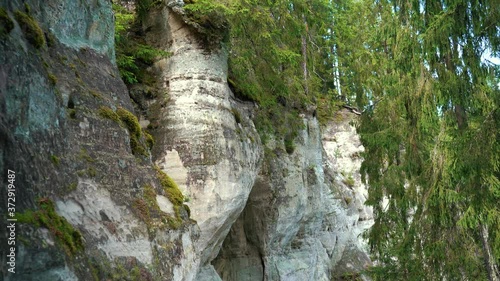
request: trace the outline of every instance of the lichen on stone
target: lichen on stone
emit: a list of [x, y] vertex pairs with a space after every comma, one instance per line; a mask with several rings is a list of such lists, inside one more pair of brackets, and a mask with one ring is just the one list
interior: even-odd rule
[[35, 48], [39, 48], [43, 47], [46, 43], [45, 37], [43, 31], [36, 20], [30, 15], [22, 12], [17, 9], [14, 13], [15, 18], [19, 24], [26, 38]]

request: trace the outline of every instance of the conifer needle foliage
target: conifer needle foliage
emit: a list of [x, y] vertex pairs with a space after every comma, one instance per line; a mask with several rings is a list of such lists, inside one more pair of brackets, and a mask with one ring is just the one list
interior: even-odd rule
[[362, 80], [351, 79], [352, 89], [364, 89], [355, 95], [365, 109], [359, 130], [366, 149], [362, 172], [370, 186], [368, 204], [374, 207], [375, 223], [368, 236], [372, 252], [379, 265], [371, 270], [377, 280], [498, 280], [498, 266], [500, 259], [500, 202], [499, 161], [500, 149], [498, 132], [500, 119], [499, 67], [486, 60], [485, 53], [500, 56], [500, 6], [492, 1], [364, 1], [366, 8], [372, 11], [372, 16], [376, 29], [363, 41], [370, 60], [364, 62], [371, 73]]

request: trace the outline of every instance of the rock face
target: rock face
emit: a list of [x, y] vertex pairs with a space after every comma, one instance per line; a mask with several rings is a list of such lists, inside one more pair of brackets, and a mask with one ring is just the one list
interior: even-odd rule
[[[19, 219], [16, 226], [16, 262], [15, 275], [4, 271], [5, 280], [149, 280], [158, 279], [173, 280], [180, 268], [186, 268], [181, 257], [193, 252], [194, 242], [199, 236], [199, 228], [188, 217], [182, 205], [177, 203], [178, 213], [159, 210], [160, 204], [156, 198], [167, 198], [167, 193], [149, 156], [133, 152], [132, 138], [136, 140], [136, 146], [143, 146], [145, 142], [143, 131], [132, 131], [135, 119], [126, 117], [134, 110], [128, 92], [111, 58], [102, 53], [113, 52], [113, 44], [103, 43], [106, 38], [113, 38], [113, 20], [109, 1], [64, 1], [37, 2], [28, 2], [27, 7], [16, 1], [0, 2], [14, 28], [1, 34], [0, 55], [0, 181], [6, 183], [7, 169], [15, 171], [15, 210]], [[96, 33], [77, 33], [46, 21], [55, 19], [63, 15], [62, 21], [77, 26], [91, 26]], [[7, 189], [1, 188], [1, 205], [2, 217], [7, 213]], [[82, 25], [74, 17], [86, 15], [108, 15], [99, 21], [88, 17]], [[78, 39], [82, 45], [67, 43], [64, 33], [71, 39]], [[19, 17], [20, 12], [33, 20], [29, 25]], [[1, 242], [2, 253], [6, 253], [9, 245]], [[37, 29], [43, 41], [33, 40]], [[85, 11], [70, 10], [75, 6], [86, 7]], [[6, 255], [2, 255], [2, 264], [6, 265]], [[47, 12], [53, 8], [61, 13]], [[6, 234], [2, 231], [2, 242]], [[124, 113], [121, 118], [116, 112]]]
[[253, 124], [248, 115], [252, 106], [236, 101], [227, 84], [227, 55], [223, 49], [206, 50], [193, 31], [182, 19], [180, 15], [175, 13], [169, 8], [165, 8], [152, 16], [156, 19], [158, 14], [168, 21], [167, 26], [153, 21], [149, 30], [155, 30], [149, 36], [160, 42], [169, 42], [168, 49], [173, 55], [168, 59], [155, 64], [161, 79], [163, 92], [168, 93], [168, 100], [165, 106], [160, 110], [159, 127], [156, 134], [157, 144], [154, 151], [154, 160], [161, 169], [173, 177], [189, 200], [188, 204], [191, 210], [191, 218], [195, 220], [200, 228], [200, 237], [196, 244], [196, 255], [202, 267], [215, 258], [222, 243], [231, 226], [243, 209], [256, 177], [262, 153], [258, 135]]
[[[310, 117], [303, 120], [306, 128], [296, 140], [298, 146], [290, 156], [276, 142], [267, 146], [264, 164], [243, 213], [233, 226], [214, 265], [223, 280], [329, 280], [342, 277], [346, 274], [356, 272], [371, 263], [357, 237], [369, 224], [360, 223], [360, 215], [359, 204], [364, 202], [351, 187], [346, 185], [343, 177], [337, 174], [337, 167], [325, 155], [319, 125], [315, 118]], [[344, 133], [337, 130], [338, 125], [325, 130], [333, 136]], [[359, 152], [359, 146], [354, 149], [347, 153]], [[351, 130], [350, 137], [356, 136]]]
[[[182, 1], [166, 1], [166, 5], [154, 9], [144, 23], [145, 41], [172, 53], [171, 57], [157, 62], [149, 71], [155, 74], [159, 82], [155, 90], [160, 94], [155, 101], [141, 103], [140, 123], [133, 117], [134, 105], [114, 63], [113, 20], [110, 1], [71, 1], [63, 0], [37, 1], [0, 1], [0, 5], [14, 25], [12, 30], [0, 29], [0, 181], [5, 184], [7, 168], [16, 172], [17, 253], [16, 274], [3, 273], [6, 280], [307, 280], [331, 280], [359, 270], [369, 262], [359, 235], [370, 224], [371, 212], [362, 205], [366, 191], [357, 174], [361, 160], [357, 156], [362, 149], [346, 112], [342, 121], [329, 124], [322, 134], [316, 118], [304, 116], [304, 129], [297, 138], [295, 152], [288, 154], [279, 138], [262, 145], [252, 120], [255, 104], [235, 99], [227, 84], [227, 54], [223, 48], [205, 45], [194, 25], [183, 16]], [[20, 21], [16, 11], [26, 14], [40, 27], [44, 39], [41, 44], [32, 38], [31, 28]], [[156, 144], [147, 151], [145, 134], [140, 125], [152, 124]], [[1, 188], [0, 212], [6, 214], [7, 192]], [[7, 243], [1, 243], [0, 250], [7, 252]], [[178, 184], [179, 192], [165, 174]], [[1, 263], [6, 264], [6, 255], [2, 255]], [[139, 98], [130, 90], [135, 102]]]
[[31, 0], [1, 0], [0, 6], [4, 7], [11, 11], [22, 10], [25, 3], [30, 7], [31, 13], [40, 23], [44, 30], [50, 31], [60, 42], [66, 46], [77, 50], [83, 48], [89, 48], [101, 54], [105, 54], [108, 58], [114, 61], [115, 52], [114, 43], [114, 25], [113, 12], [110, 4], [108, 0], [83, 1], [82, 0], [72, 1], [50, 0], [41, 1]]

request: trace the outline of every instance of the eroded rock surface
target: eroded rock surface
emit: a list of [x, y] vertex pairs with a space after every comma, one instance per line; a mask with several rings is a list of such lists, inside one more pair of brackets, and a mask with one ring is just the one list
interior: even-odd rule
[[[336, 165], [323, 151], [323, 144], [319, 126], [315, 117], [304, 118], [305, 128], [296, 140], [297, 147], [291, 155], [287, 154], [279, 144], [271, 143], [266, 148], [265, 162], [253, 189], [244, 211], [231, 230], [214, 265], [223, 280], [329, 280], [342, 277], [347, 273], [357, 272], [371, 263], [358, 236], [370, 225], [359, 220], [365, 211], [359, 209], [360, 200], [356, 190], [349, 186]], [[325, 131], [334, 135], [343, 133], [336, 124]], [[353, 176], [358, 173], [355, 164], [351, 164]], [[349, 137], [355, 138], [355, 131], [349, 131]], [[347, 153], [353, 153], [362, 149], [355, 145], [357, 149]]]
[[[0, 49], [0, 170], [16, 170], [16, 210], [25, 217], [18, 230], [18, 275], [6, 275], [6, 280], [238, 280], [328, 280], [358, 270], [369, 263], [358, 235], [370, 224], [371, 212], [362, 205], [366, 191], [357, 174], [360, 160], [354, 156], [362, 149], [352, 127], [345, 122], [329, 124], [323, 136], [316, 118], [304, 116], [304, 129], [297, 138], [295, 151], [289, 155], [278, 138], [263, 146], [252, 122], [254, 104], [235, 99], [227, 84], [227, 55], [224, 49], [213, 45], [207, 46], [194, 27], [183, 18], [182, 1], [168, 1], [153, 11], [144, 25], [146, 41], [173, 54], [147, 70], [158, 78], [156, 101], [145, 101], [134, 88], [130, 94], [139, 105], [134, 105], [114, 63], [113, 22], [110, 1], [1, 1], [15, 26], [8, 34], [2, 34]], [[133, 142], [143, 145], [146, 139], [142, 133], [133, 133], [126, 122], [114, 115], [119, 109], [134, 113], [134, 106], [141, 107], [140, 126], [152, 125], [156, 142], [151, 153], [136, 153]], [[46, 43], [40, 47], [34, 47], [14, 18], [14, 10], [25, 10], [24, 2], [29, 4], [32, 15], [44, 32]], [[186, 202], [173, 201], [157, 168], [169, 175], [178, 185]], [[71, 229], [64, 233], [39, 221], [33, 214], [49, 217], [53, 224], [67, 222]], [[2, 188], [1, 212], [5, 214], [7, 196]], [[82, 240], [82, 248], [73, 244]], [[0, 180], [5, 183], [3, 171]]]
[[157, 144], [154, 153], [154, 159], [159, 167], [173, 177], [189, 200], [188, 204], [191, 210], [191, 218], [197, 221], [201, 234], [196, 247], [201, 266], [207, 265], [216, 255], [230, 227], [242, 211], [257, 175], [262, 152], [258, 135], [249, 116], [253, 106], [235, 100], [227, 84], [227, 55], [223, 49], [207, 49], [199, 40], [196, 33], [175, 13], [168, 7], [159, 13], [168, 19], [167, 27], [152, 21], [152, 30], [158, 32], [157, 36], [148, 35], [161, 42], [171, 42], [168, 49], [173, 55], [167, 60], [161, 61], [155, 65], [162, 80], [164, 92], [168, 94], [168, 100], [160, 112], [159, 127], [156, 134]]

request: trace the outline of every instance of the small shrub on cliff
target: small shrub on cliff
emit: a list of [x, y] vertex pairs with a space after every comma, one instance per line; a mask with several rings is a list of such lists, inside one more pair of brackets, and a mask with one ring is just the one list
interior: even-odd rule
[[17, 10], [13, 13], [22, 30], [27, 40], [36, 48], [40, 48], [44, 46], [46, 42], [44, 34], [37, 21], [30, 15]]
[[235, 11], [228, 6], [228, 4], [220, 1], [206, 0], [198, 0], [194, 1], [188, 1], [184, 7], [188, 18], [193, 22], [199, 25], [198, 32], [205, 36], [204, 37], [205, 42], [209, 47], [217, 45], [220, 41], [227, 41], [229, 37], [229, 32], [230, 26], [228, 16], [235, 12]]
[[138, 22], [140, 22], [150, 8], [162, 1], [141, 0], [136, 2], [137, 8], [137, 15], [117, 4], [113, 4], [113, 8], [115, 15], [115, 32], [116, 54], [117, 65], [120, 72], [121, 77], [127, 85], [143, 82], [146, 83], [148, 79], [145, 70], [149, 66], [153, 64], [156, 60], [163, 58], [168, 57], [169, 53], [144, 43], [142, 37], [135, 35], [135, 30], [140, 29]]

